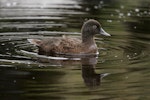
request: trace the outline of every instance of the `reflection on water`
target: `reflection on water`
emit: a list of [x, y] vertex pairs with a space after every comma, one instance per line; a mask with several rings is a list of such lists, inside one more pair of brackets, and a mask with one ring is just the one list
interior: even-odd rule
[[109, 73], [97, 74], [95, 71], [95, 67], [97, 63], [97, 58], [95, 57], [86, 57], [81, 59], [82, 67], [82, 76], [84, 81], [86, 85], [87, 86], [91, 88], [94, 88], [100, 85], [101, 83], [101, 79], [106, 76], [110, 74]]
[[[67, 0], [41, 0], [43, 1], [35, 0], [0, 0], [0, 94], [1, 100], [17, 100], [24, 99], [22, 100], [34, 99], [38, 100], [48, 99], [57, 100], [64, 99], [75, 100], [79, 99], [83, 100], [94, 99], [120, 100], [124, 99], [131, 100], [150, 100], [149, 92], [150, 76], [149, 72], [150, 58], [149, 56], [150, 52], [150, 38], [149, 31], [150, 33], [149, 24], [150, 12], [149, 8], [150, 3], [149, 0], [128, 0], [124, 1], [118, 0]], [[98, 36], [95, 38], [99, 49], [99, 53], [98, 57], [83, 57], [79, 59], [78, 57], [66, 59], [65, 57], [58, 60], [57, 58], [38, 55], [32, 52], [37, 49], [26, 41], [29, 38], [46, 38], [52, 36], [56, 37], [64, 35], [80, 36], [80, 29], [83, 22], [89, 18], [93, 18], [101, 22], [102, 25], [105, 30], [113, 36], [109, 37], [102, 37]]]

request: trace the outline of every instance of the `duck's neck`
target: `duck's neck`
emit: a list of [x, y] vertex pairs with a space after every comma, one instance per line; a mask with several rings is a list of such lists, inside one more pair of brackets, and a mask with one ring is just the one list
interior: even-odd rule
[[87, 36], [82, 35], [82, 40], [83, 50], [88, 52], [95, 53], [97, 52], [97, 46], [93, 37], [94, 36], [89, 36], [85, 35]]
[[93, 36], [84, 35], [83, 33], [82, 38], [82, 43], [88, 45], [95, 44], [95, 40], [94, 40]]

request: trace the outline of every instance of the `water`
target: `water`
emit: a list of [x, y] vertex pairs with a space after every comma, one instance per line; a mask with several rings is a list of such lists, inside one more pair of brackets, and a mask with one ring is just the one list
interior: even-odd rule
[[[149, 70], [150, 62], [150, 37], [149, 33], [150, 31], [149, 27], [150, 19], [150, 0], [128, 0], [124, 1], [120, 0], [93, 0], [95, 1], [87, 0], [41, 0], [43, 1], [35, 0], [0, 0], [0, 96], [1, 100], [9, 100], [7, 99], [16, 100], [63, 100], [101, 100], [149, 100], [150, 86], [149, 88], [150, 80], [149, 81], [150, 73], [150, 68]], [[44, 38], [52, 36], [61, 36], [64, 34], [74, 36], [80, 36], [80, 29], [84, 21], [91, 18], [99, 20], [105, 30], [113, 36], [109, 37], [104, 37], [96, 36], [96, 41], [99, 48], [99, 53], [98, 57], [84, 57], [80, 59], [53, 59], [49, 57], [37, 55], [37, 54], [33, 52], [36, 48], [27, 41], [28, 38]]]

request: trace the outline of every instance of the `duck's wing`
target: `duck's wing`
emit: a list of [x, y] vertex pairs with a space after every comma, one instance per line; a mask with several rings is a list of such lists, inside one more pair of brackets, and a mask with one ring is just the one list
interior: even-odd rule
[[43, 40], [39, 39], [27, 39], [29, 43], [33, 44], [33, 45], [41, 47], [39, 46], [47, 46], [54, 45], [58, 46], [59, 45], [61, 41], [60, 38], [53, 37], [55, 38], [51, 37], [53, 38], [41, 39]]
[[54, 37], [46, 39], [41, 40], [37, 39], [28, 39], [28, 41], [32, 44], [37, 45], [35, 46], [39, 47], [39, 54], [50, 55], [54, 54], [57, 53], [55, 54], [68, 53], [77, 53], [81, 52], [81, 40], [77, 38], [68, 37], [64, 36], [66, 37], [62, 36], [64, 37]]
[[61, 41], [58, 48], [59, 50], [59, 52], [66, 53], [77, 53], [81, 52], [81, 47], [82, 41], [81, 40], [77, 38], [67, 37], [63, 37], [61, 40]]

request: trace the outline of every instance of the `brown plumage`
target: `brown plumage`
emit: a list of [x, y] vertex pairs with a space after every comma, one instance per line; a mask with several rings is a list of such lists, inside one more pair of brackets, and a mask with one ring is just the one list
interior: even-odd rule
[[101, 27], [100, 23], [97, 21], [92, 19], [87, 21], [83, 24], [81, 31], [82, 33], [82, 39], [70, 37], [65, 36], [61, 37], [49, 37], [51, 38], [41, 40], [37, 39], [28, 39], [28, 41], [32, 44], [36, 45], [39, 49], [38, 54], [45, 55], [49, 55], [54, 56], [60, 54], [82, 54], [93, 53], [97, 53], [97, 46], [94, 39], [93, 40], [94, 35], [99, 34], [99, 33], [107, 36], [111, 36], [109, 34], [104, 31]]

